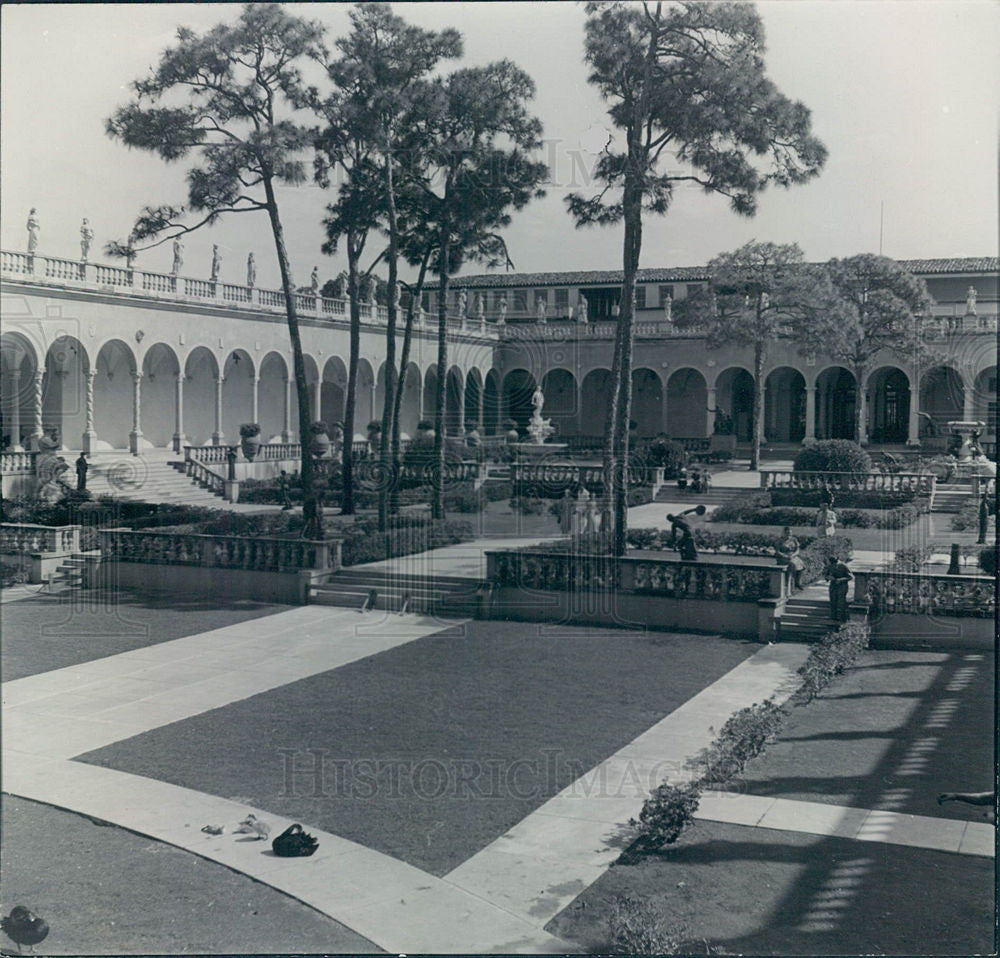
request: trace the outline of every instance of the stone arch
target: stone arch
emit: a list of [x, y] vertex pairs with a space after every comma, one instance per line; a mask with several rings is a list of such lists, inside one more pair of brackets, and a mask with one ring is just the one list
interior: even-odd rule
[[848, 369], [840, 366], [831, 366], [823, 369], [816, 377], [815, 417], [815, 434], [817, 439], [855, 438], [854, 413], [857, 398], [857, 389], [855, 377]]
[[[303, 362], [308, 400], [308, 417], [310, 422], [320, 419], [321, 373], [316, 360], [311, 354], [305, 353], [303, 357]], [[299, 435], [299, 405], [297, 393], [297, 387], [293, 386], [292, 402], [290, 417], [292, 438], [296, 440]]]
[[919, 396], [921, 412], [925, 414], [925, 422], [933, 423], [931, 429], [938, 435], [948, 435], [947, 422], [964, 419], [965, 387], [961, 374], [954, 367], [946, 365], [938, 365], [928, 369], [921, 375]]
[[133, 423], [134, 383], [133, 377], [137, 370], [135, 355], [129, 346], [121, 340], [113, 339], [103, 344], [97, 356], [95, 367], [97, 374], [94, 381], [94, 425], [97, 436], [97, 448], [129, 449], [129, 438]]
[[448, 371], [446, 382], [445, 435], [459, 435], [463, 434], [464, 404], [464, 382], [461, 370], [456, 366], [452, 366]]
[[873, 371], [868, 378], [866, 401], [868, 424], [867, 434], [870, 442], [876, 444], [898, 444], [907, 441], [911, 401], [910, 379], [902, 369], [892, 366], [884, 366]]
[[374, 401], [375, 373], [368, 359], [361, 358], [358, 363], [355, 402], [354, 440], [358, 441], [367, 439], [367, 428], [370, 422], [375, 418]]
[[597, 368], [589, 371], [584, 377], [580, 386], [580, 413], [581, 425], [580, 434], [588, 436], [603, 436], [606, 427], [607, 413], [610, 404], [612, 390], [611, 371], [605, 368]]
[[780, 366], [770, 371], [765, 379], [763, 412], [764, 416], [764, 436], [768, 442], [791, 443], [801, 442], [805, 434], [806, 422], [806, 385], [804, 376], [799, 370], [789, 366]]
[[507, 373], [503, 380], [503, 400], [502, 405], [503, 419], [509, 418], [514, 420], [520, 430], [524, 430], [531, 418], [532, 412], [531, 400], [537, 385], [534, 377], [527, 369], [519, 368]]
[[[264, 356], [260, 363], [258, 393], [258, 422], [261, 428], [261, 438], [263, 442], [278, 442], [284, 440], [285, 404], [290, 399], [286, 384], [289, 377], [288, 365], [283, 355], [272, 350]], [[291, 403], [295, 403], [294, 392], [291, 397]]]
[[[86, 424], [87, 376], [90, 369], [89, 357], [85, 348], [79, 340], [67, 334], [61, 334], [55, 339], [46, 352], [42, 407], [43, 428], [47, 434], [52, 428], [57, 431], [62, 449], [74, 449], [80, 447]], [[131, 409], [131, 385], [129, 395], [129, 409]]]
[[492, 369], [487, 372], [484, 385], [483, 410], [484, 431], [488, 435], [496, 435], [499, 431], [502, 418], [501, 413], [501, 402], [500, 375], [496, 369]]
[[29, 447], [35, 420], [35, 392], [34, 381], [38, 366], [38, 353], [34, 345], [27, 337], [16, 331], [4, 331], [0, 339], [0, 405], [4, 442], [11, 451]]
[[183, 392], [184, 428], [188, 443], [192, 445], [207, 445], [212, 443], [215, 431], [216, 383], [219, 376], [218, 362], [214, 351], [204, 346], [196, 346], [186, 357], [184, 368], [185, 383]]
[[331, 356], [326, 361], [323, 368], [321, 390], [319, 418], [329, 426], [337, 422], [343, 423], [345, 415], [348, 375], [347, 368], [343, 360], [338, 356]]
[[399, 422], [400, 433], [401, 437], [412, 437], [416, 434], [417, 426], [421, 418], [421, 394], [422, 386], [420, 369], [416, 363], [410, 362], [407, 366], [401, 382], [402, 396], [400, 405]]
[[667, 387], [667, 408], [668, 412], [667, 433], [673, 438], [704, 438], [708, 430], [708, 405], [707, 384], [704, 376], [698, 369], [686, 367], [677, 370], [669, 376]]
[[544, 418], [550, 419], [558, 436], [576, 435], [579, 431], [579, 410], [576, 379], [571, 371], [560, 366], [547, 371], [542, 380], [541, 388], [545, 398], [542, 414]]
[[375, 381], [373, 414], [372, 418], [381, 422], [383, 416], [386, 388], [386, 381], [388, 366], [384, 360], [379, 367], [377, 372]]
[[423, 380], [423, 395], [422, 418], [432, 423], [435, 421], [437, 406], [437, 365], [432, 363], [425, 372]]
[[733, 419], [735, 434], [739, 442], [750, 442], [752, 438], [752, 424], [754, 393], [754, 379], [749, 370], [740, 366], [733, 366], [721, 371], [715, 379], [716, 399], [716, 408], [722, 410]]
[[176, 385], [181, 365], [173, 347], [158, 341], [145, 352], [142, 362], [143, 376], [141, 386], [141, 423], [144, 439], [153, 447], [171, 448], [176, 426], [175, 415]]
[[664, 431], [663, 414], [663, 383], [657, 372], [647, 367], [639, 367], [632, 371], [632, 396], [631, 419], [636, 422], [636, 438], [650, 438]]
[[466, 372], [464, 390], [464, 421], [466, 429], [476, 428], [477, 430], [481, 428], [482, 405], [482, 375], [478, 369], [472, 368]]
[[222, 423], [223, 442], [234, 444], [240, 441], [240, 425], [253, 421], [254, 394], [256, 370], [252, 357], [245, 349], [238, 348], [228, 352], [223, 370], [222, 405], [223, 410]]

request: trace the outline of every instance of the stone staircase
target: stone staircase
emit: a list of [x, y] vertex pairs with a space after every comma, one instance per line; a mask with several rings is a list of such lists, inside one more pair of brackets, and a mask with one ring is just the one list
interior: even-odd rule
[[315, 604], [356, 608], [360, 611], [373, 589], [376, 593], [373, 610], [395, 612], [410, 612], [461, 617], [471, 617], [477, 613], [479, 580], [452, 576], [402, 574], [381, 569], [366, 570], [362, 567], [333, 572], [326, 583], [310, 586], [309, 603]]
[[74, 556], [64, 560], [46, 581], [44, 590], [47, 595], [63, 595], [74, 592], [82, 588], [84, 569], [86, 561], [82, 556]]
[[678, 489], [675, 480], [664, 484], [658, 491], [654, 501], [659, 502], [680, 503], [690, 501], [691, 506], [702, 504], [709, 506], [720, 506], [742, 496], [753, 494], [756, 490], [743, 488], [719, 486], [711, 486], [707, 492], [695, 493], [687, 489]]
[[966, 480], [950, 483], [937, 483], [935, 488], [932, 512], [937, 513], [956, 513], [961, 511], [966, 505], [975, 503], [971, 481]]
[[782, 640], [815, 642], [831, 631], [835, 630], [839, 625], [829, 617], [829, 603], [826, 585], [813, 585], [788, 599], [780, 619], [779, 636]]

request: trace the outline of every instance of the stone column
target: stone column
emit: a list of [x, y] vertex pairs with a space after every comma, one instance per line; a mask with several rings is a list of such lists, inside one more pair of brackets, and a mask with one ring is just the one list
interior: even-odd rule
[[43, 398], [44, 370], [38, 369], [35, 374], [33, 384], [33, 420], [33, 426], [29, 444], [32, 449], [38, 450], [38, 440], [44, 436], [43, 421]]
[[215, 409], [215, 427], [211, 437], [213, 445], [222, 445], [224, 441], [222, 425], [223, 397], [223, 390], [224, 378], [220, 376], [216, 380]]
[[139, 455], [141, 451], [142, 432], [141, 427], [141, 390], [142, 372], [137, 371], [132, 374], [133, 380], [133, 428], [129, 435], [130, 452], [134, 455]]
[[965, 377], [961, 377], [963, 389], [963, 420], [968, 421], [973, 421], [976, 419], [975, 412], [975, 395], [974, 386], [967, 381]]
[[707, 404], [706, 437], [711, 436], [714, 430], [714, 423], [716, 408], [716, 391], [715, 387], [707, 387]]
[[285, 380], [282, 441], [286, 443], [291, 442], [291, 422], [292, 396], [292, 388], [294, 384], [294, 379], [288, 376]]
[[259, 394], [260, 376], [255, 376], [252, 380], [252, 402], [251, 417], [250, 421], [253, 423], [258, 423], [259, 407]]
[[806, 385], [806, 417], [804, 439], [815, 439], [815, 412], [816, 408], [815, 403], [817, 386], [813, 385]]
[[184, 434], [183, 409], [183, 392], [184, 374], [182, 370], [176, 375], [175, 388], [175, 432], [173, 436], [173, 448], [176, 453], [180, 453], [183, 447], [186, 443], [186, 438]]
[[484, 419], [484, 401], [485, 383], [478, 386], [478, 392], [476, 406], [476, 420], [475, 427], [481, 436], [485, 434]]
[[313, 421], [320, 421], [321, 415], [322, 378], [316, 381], [312, 399], [313, 403], [312, 415]]
[[85, 405], [86, 415], [85, 428], [82, 438], [82, 451], [90, 456], [96, 451], [97, 436], [94, 424], [94, 387], [97, 374], [97, 369], [90, 369], [86, 375], [86, 384]]
[[11, 375], [11, 388], [12, 392], [8, 419], [11, 432], [11, 440], [10, 451], [20, 451], [22, 447], [20, 441], [20, 368], [15, 368]]

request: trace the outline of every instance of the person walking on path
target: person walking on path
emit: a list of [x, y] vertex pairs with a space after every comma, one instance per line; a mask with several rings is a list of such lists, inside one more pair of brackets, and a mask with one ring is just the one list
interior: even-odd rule
[[792, 535], [790, 527], [786, 526], [783, 530], [781, 539], [776, 547], [776, 557], [778, 564], [786, 565], [789, 591], [801, 589], [801, 574], [804, 568], [804, 563], [799, 554], [799, 541]]
[[77, 491], [80, 492], [86, 491], [87, 474], [89, 467], [85, 453], [82, 452], [75, 463], [76, 474], [77, 478]]
[[852, 573], [844, 561], [831, 556], [828, 563], [826, 574], [829, 584], [830, 618], [837, 622], [846, 622], [848, 618], [847, 595], [850, 581], [854, 578]]
[[282, 504], [282, 511], [290, 511], [293, 507], [289, 494], [289, 482], [286, 470], [281, 470], [278, 479], [278, 486]]
[[981, 496], [978, 509], [978, 533], [977, 544], [986, 544], [986, 539], [989, 521], [989, 506], [986, 491]]

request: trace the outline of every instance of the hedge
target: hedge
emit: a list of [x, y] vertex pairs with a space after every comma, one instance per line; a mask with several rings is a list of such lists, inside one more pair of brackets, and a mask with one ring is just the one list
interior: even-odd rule
[[[917, 520], [922, 513], [916, 503], [905, 503], [895, 508], [879, 510], [835, 509], [839, 526], [849, 528], [866, 528], [895, 529], [904, 528]], [[710, 521], [734, 521], [745, 524], [754, 525], [811, 527], [815, 524], [816, 510], [792, 507], [771, 507], [750, 508], [744, 504], [731, 511], [738, 513], [739, 519], [720, 518], [719, 514], [726, 506], [721, 507], [712, 514]]]
[[805, 446], [797, 453], [793, 466], [795, 472], [809, 472], [848, 473], [860, 476], [871, 472], [871, 457], [859, 444], [851, 440], [841, 439], [828, 439], [815, 442]]
[[342, 565], [347, 566], [411, 554], [471, 540], [474, 536], [472, 525], [465, 520], [438, 520], [406, 521], [412, 517], [394, 517], [390, 531], [379, 533], [375, 520], [362, 520], [345, 529], [342, 544]]
[[[918, 497], [916, 490], [899, 490], [878, 492], [867, 490], [831, 490], [835, 500], [834, 507], [838, 512], [843, 508], [868, 509], [880, 509], [889, 508], [915, 501], [926, 504], [925, 512], [929, 510], [929, 499], [925, 496]], [[770, 506], [794, 506], [818, 509], [822, 501], [823, 490], [773, 489], [770, 493]]]
[[995, 575], [997, 568], [998, 548], [996, 545], [980, 550], [978, 561], [981, 570], [988, 575]]

